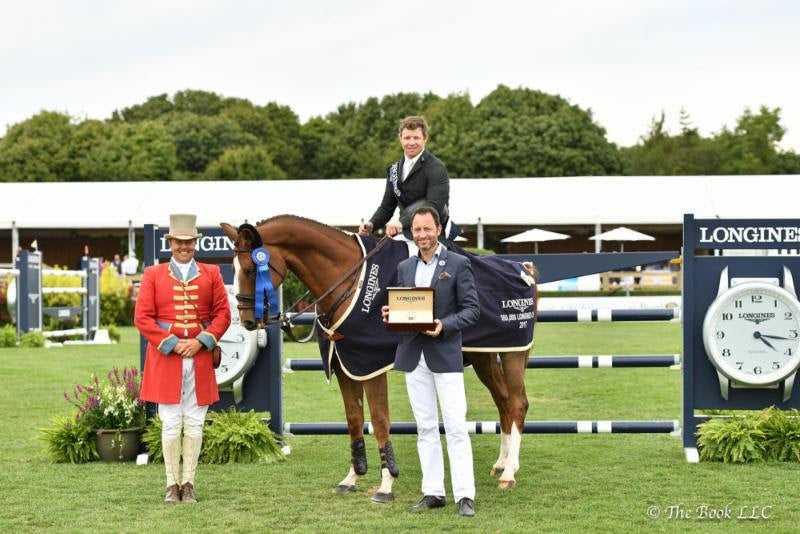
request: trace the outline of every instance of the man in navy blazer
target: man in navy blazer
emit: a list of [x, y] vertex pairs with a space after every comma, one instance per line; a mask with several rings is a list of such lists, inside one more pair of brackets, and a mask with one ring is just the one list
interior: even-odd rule
[[[422, 485], [423, 499], [411, 509], [417, 511], [445, 506], [444, 468], [436, 400], [438, 396], [444, 422], [454, 498], [462, 516], [473, 516], [475, 492], [471, 445], [466, 423], [466, 400], [463, 375], [462, 330], [478, 321], [480, 310], [471, 264], [467, 258], [449, 251], [437, 241], [442, 230], [437, 211], [430, 206], [416, 209], [412, 218], [412, 234], [419, 251], [418, 255], [410, 257], [398, 265], [397, 284], [404, 287], [434, 287], [434, 329], [430, 331], [404, 333], [396, 351], [395, 369], [406, 372], [406, 381], [409, 399], [417, 424], [419, 456], [423, 475]], [[388, 316], [388, 305], [382, 309], [385, 322]]]

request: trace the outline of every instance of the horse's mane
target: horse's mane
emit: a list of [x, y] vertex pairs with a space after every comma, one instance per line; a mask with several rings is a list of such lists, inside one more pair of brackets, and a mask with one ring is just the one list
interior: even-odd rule
[[287, 219], [294, 220], [312, 225], [321, 230], [332, 231], [344, 234], [345, 232], [339, 228], [333, 227], [312, 219], [300, 216], [289, 214], [282, 214], [266, 219], [257, 222], [255, 226], [258, 228], [279, 220]]

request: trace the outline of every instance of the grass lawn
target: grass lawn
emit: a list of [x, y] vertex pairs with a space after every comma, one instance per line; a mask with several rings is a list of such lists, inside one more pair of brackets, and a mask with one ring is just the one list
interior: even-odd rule
[[[335, 496], [330, 490], [346, 473], [349, 462], [348, 436], [300, 436], [288, 439], [293, 451], [284, 463], [265, 465], [200, 466], [197, 487], [199, 505], [163, 505], [163, 465], [50, 464], [36, 430], [49, 424], [50, 416], [71, 412], [61, 393], [77, 382], [86, 382], [91, 372], [138, 364], [138, 336], [134, 328], [123, 329], [123, 343], [108, 347], [70, 347], [47, 349], [0, 349], [0, 486], [2, 493], [0, 532], [35, 530], [141, 532], [191, 531], [244, 532], [275, 530], [294, 532], [589, 532], [652, 531], [796, 531], [800, 516], [800, 505], [793, 485], [800, 475], [800, 466], [794, 463], [746, 465], [686, 464], [679, 437], [665, 435], [524, 435], [516, 489], [499, 492], [488, 472], [498, 453], [499, 436], [472, 435], [477, 489], [475, 519], [459, 518], [451, 500], [447, 508], [422, 514], [411, 513], [408, 508], [419, 499], [420, 472], [414, 436], [394, 436], [401, 474], [395, 485], [396, 502], [389, 505], [370, 504], [366, 491], [379, 483], [379, 458], [373, 437], [367, 436], [370, 470], [355, 495]], [[528, 420], [680, 419], [680, 372], [666, 368], [630, 369], [527, 370]], [[675, 323], [539, 324], [535, 354], [655, 354], [680, 352], [680, 327]], [[344, 421], [342, 401], [335, 383], [328, 385], [320, 372], [298, 372], [285, 376], [286, 421]], [[497, 414], [488, 393], [469, 369], [466, 375], [470, 420], [497, 420]], [[391, 415], [394, 421], [413, 421], [400, 372], [390, 374]], [[314, 346], [287, 344], [287, 357], [316, 357]], [[713, 519], [699, 517], [704, 505], [711, 514], [730, 506], [731, 518]], [[749, 518], [753, 507], [770, 518], [755, 520], [736, 519], [743, 507]]]

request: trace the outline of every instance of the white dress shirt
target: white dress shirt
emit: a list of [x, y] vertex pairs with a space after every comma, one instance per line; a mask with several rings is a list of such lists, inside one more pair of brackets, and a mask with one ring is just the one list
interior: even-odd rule
[[421, 151], [418, 155], [410, 159], [404, 156], [404, 161], [402, 173], [402, 180], [405, 181], [410, 171], [413, 167], [422, 154]]
[[415, 274], [415, 283], [416, 287], [427, 287], [431, 286], [433, 276], [442, 248], [441, 242], [439, 243], [435, 252], [430, 262], [425, 262], [418, 254], [417, 259], [417, 264]]

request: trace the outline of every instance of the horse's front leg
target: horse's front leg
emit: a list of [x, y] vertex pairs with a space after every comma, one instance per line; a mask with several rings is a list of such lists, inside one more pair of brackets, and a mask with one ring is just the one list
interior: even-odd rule
[[399, 470], [389, 433], [390, 427], [390, 422], [388, 396], [387, 373], [383, 373], [363, 383], [369, 405], [372, 425], [378, 443], [381, 461], [381, 484], [377, 491], [372, 495], [371, 500], [378, 503], [387, 503], [394, 500], [394, 495], [392, 490], [394, 481], [399, 475]]
[[343, 372], [337, 360], [333, 359], [333, 369], [338, 381], [345, 409], [346, 417], [351, 443], [351, 464], [347, 475], [334, 489], [334, 493], [354, 493], [356, 489], [356, 483], [360, 476], [366, 474], [367, 468], [366, 450], [363, 435], [364, 414], [363, 409], [363, 390], [362, 383], [352, 379]]

